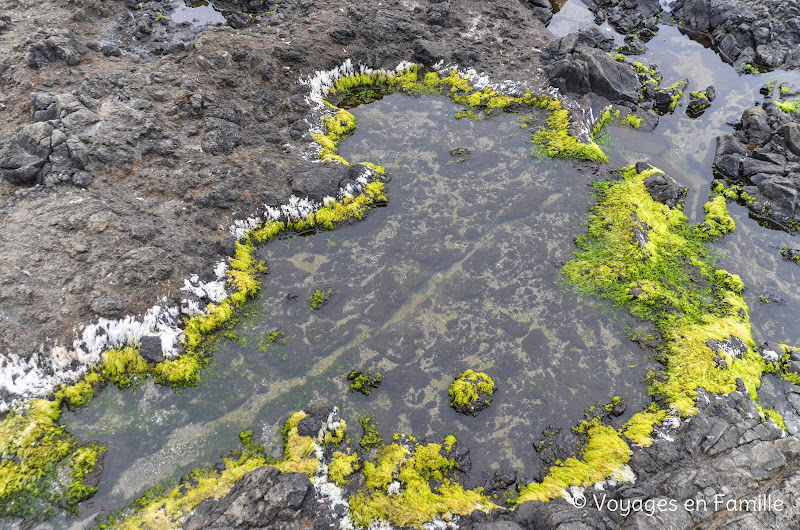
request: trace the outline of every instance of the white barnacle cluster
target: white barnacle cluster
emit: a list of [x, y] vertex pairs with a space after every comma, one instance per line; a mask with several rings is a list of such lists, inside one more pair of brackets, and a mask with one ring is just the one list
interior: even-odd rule
[[362, 166], [361, 174], [355, 180], [340, 188], [336, 197], [326, 196], [321, 203], [307, 198], [302, 198], [292, 195], [286, 204], [275, 207], [265, 205], [264, 217], [268, 220], [279, 222], [292, 222], [306, 219], [312, 214], [323, 207], [332, 207], [333, 204], [346, 198], [351, 198], [363, 192], [364, 187], [368, 184], [374, 175], [374, 171], [369, 166]]
[[[620, 483], [629, 483], [634, 484], [636, 480], [636, 476], [630, 465], [626, 464], [614, 471], [606, 480], [595, 483], [592, 487], [598, 491], [603, 491], [608, 488], [613, 489]], [[571, 493], [565, 491], [565, 498], [571, 502], [579, 498], [573, 495], [569, 498], [566, 497]], [[579, 491], [583, 494], [583, 489]], [[570, 487], [576, 489], [578, 488]]]
[[348, 58], [340, 65], [329, 70], [318, 71], [313, 75], [306, 78], [301, 78], [300, 83], [310, 87], [310, 93], [305, 99], [308, 104], [317, 109], [321, 109], [325, 107], [324, 99], [337, 80], [357, 73], [371, 75], [383, 74], [387, 76], [394, 75], [399, 75], [407, 71], [411, 68], [416, 67], [416, 63], [405, 61], [398, 64], [394, 71], [382, 69], [374, 69], [361, 64], [355, 67], [351, 59]]
[[241, 240], [250, 231], [258, 227], [263, 222], [259, 217], [249, 217], [241, 220], [235, 220], [233, 224], [229, 227], [229, 231], [236, 240]]
[[195, 274], [184, 280], [184, 284], [180, 290], [190, 296], [181, 300], [181, 313], [185, 315], [190, 316], [201, 313], [205, 311], [205, 306], [208, 302], [219, 303], [228, 298], [228, 294], [226, 290], [226, 276], [228, 260], [224, 259], [218, 262], [214, 269], [215, 279], [207, 282], [201, 281], [199, 275]]
[[180, 316], [180, 308], [155, 305], [140, 319], [130, 315], [114, 320], [100, 317], [97, 322], [84, 327], [76, 333], [71, 346], [56, 344], [47, 351], [43, 345], [31, 355], [26, 357], [10, 352], [0, 358], [0, 408], [0, 412], [8, 411], [19, 399], [41, 397], [52, 393], [63, 384], [71, 384], [83, 377], [91, 367], [99, 363], [103, 352], [111, 348], [116, 348], [137, 344], [145, 335], [157, 336], [161, 339], [162, 351], [167, 358], [175, 358], [179, 353], [178, 343], [183, 333], [177, 326]]
[[312, 480], [319, 503], [327, 503], [332, 512], [345, 513], [340, 520], [339, 530], [351, 530], [355, 528], [350, 519], [349, 504], [344, 495], [344, 490], [328, 479], [328, 467], [324, 459], [324, 449], [320, 444], [324, 439], [327, 432], [333, 433], [342, 426], [338, 407], [334, 407], [327, 419], [319, 429], [314, 446], [315, 454], [320, 464]]
[[454, 516], [452, 521], [445, 521], [440, 518], [435, 518], [431, 521], [423, 524], [424, 530], [455, 530], [458, 528], [457, 521], [458, 517]]

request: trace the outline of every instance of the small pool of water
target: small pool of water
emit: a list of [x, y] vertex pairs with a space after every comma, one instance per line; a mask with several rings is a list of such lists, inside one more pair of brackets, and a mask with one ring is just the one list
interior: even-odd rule
[[196, 26], [213, 25], [222, 25], [226, 24], [226, 20], [222, 12], [218, 10], [206, 0], [199, 0], [195, 1], [189, 0], [173, 0], [172, 4], [175, 9], [169, 16], [171, 20], [177, 23], [189, 22]]
[[[384, 438], [396, 431], [436, 440], [454, 431], [471, 450], [474, 476], [500, 467], [528, 474], [535, 459], [532, 444], [545, 426], [572, 426], [589, 405], [627, 394], [631, 413], [647, 401], [641, 379], [648, 367], [659, 368], [624, 335], [627, 317], [560, 284], [560, 268], [574, 250], [573, 237], [584, 231], [592, 175], [572, 163], [531, 157], [530, 133], [536, 128], [521, 130], [518, 115], [503, 115], [480, 122], [453, 119], [459, 107], [442, 97], [412, 98], [395, 94], [352, 110], [360, 122], [355, 135], [340, 144], [345, 158], [382, 163], [393, 177], [388, 186], [390, 202], [360, 222], [328, 232], [276, 241], [258, 250], [271, 267], [263, 289], [231, 339], [223, 341], [197, 387], [176, 392], [147, 382], [135, 390], [106, 389], [84, 412], [64, 414], [68, 430], [83, 439], [96, 439], [110, 446], [99, 493], [82, 507], [83, 513], [104, 513], [125, 505], [153, 483], [210, 463], [238, 444], [238, 432], [252, 427], [277, 455], [280, 450], [278, 430], [289, 413], [321, 400], [338, 404], [355, 441], [361, 433], [357, 420], [362, 414], [376, 418]], [[686, 100], [650, 134], [617, 125], [609, 129], [607, 150], [615, 167], [647, 160], [689, 188], [685, 211], [692, 220], [701, 220], [712, 177], [711, 171], [716, 135], [730, 132], [744, 109], [759, 101], [758, 88], [770, 79], [798, 83], [798, 74], [783, 71], [761, 76], [739, 76], [713, 52], [668, 26], [662, 26], [642, 59], [659, 65], [667, 85], [687, 76], [691, 92], [714, 84], [718, 97], [703, 115], [693, 120], [685, 114]], [[798, 247], [790, 235], [765, 229], [749, 218], [746, 209], [731, 204], [738, 231], [715, 244], [722, 267], [743, 277], [756, 339], [800, 343], [796, 315], [800, 313], [800, 267], [780, 259], [781, 246]], [[468, 367], [488, 372], [499, 384], [493, 405], [475, 418], [457, 415], [448, 405], [447, 388], [453, 377]], [[382, 372], [384, 384], [369, 396], [349, 393], [345, 377], [352, 368]], [[551, 31], [571, 18], [588, 24], [585, 6], [571, 0], [555, 15]], [[316, 289], [334, 290], [330, 303], [313, 312], [306, 299]], [[785, 303], [761, 304], [761, 294], [776, 292]], [[273, 330], [284, 334], [278, 342], [265, 341]], [[469, 157], [450, 155], [457, 148], [469, 150]]]
[[[359, 124], [354, 135], [341, 143], [341, 154], [350, 160], [368, 160], [384, 165], [391, 175], [388, 206], [374, 210], [365, 220], [333, 231], [275, 241], [257, 251], [271, 269], [249, 318], [236, 328], [237, 338], [222, 343], [199, 386], [175, 393], [147, 382], [137, 392], [108, 389], [87, 410], [65, 417], [69, 430], [82, 438], [97, 439], [110, 445], [99, 493], [86, 506], [102, 512], [122, 505], [155, 481], [183, 473], [191, 467], [212, 464], [221, 453], [237, 445], [237, 432], [253, 427], [279, 453], [278, 430], [288, 414], [318, 401], [338, 404], [356, 442], [360, 437], [359, 416], [375, 417], [385, 439], [397, 431], [436, 441], [453, 432], [470, 448], [475, 478], [493, 469], [514, 469], [530, 476], [535, 458], [532, 443], [548, 425], [568, 428], [580, 420], [587, 406], [627, 395], [631, 414], [649, 401], [641, 382], [648, 367], [657, 367], [624, 333], [624, 318], [560, 285], [560, 268], [574, 250], [573, 238], [584, 231], [591, 177], [570, 163], [533, 158], [529, 130], [521, 130], [519, 116], [508, 114], [481, 121], [453, 119], [460, 107], [442, 96], [416, 98], [395, 94], [353, 110]], [[473, 419], [450, 409], [447, 390], [455, 375], [468, 368], [487, 372], [499, 385], [491, 407]], [[349, 392], [346, 377], [352, 368], [382, 372], [384, 384], [368, 397]], [[330, 302], [314, 312], [306, 299], [317, 289], [335, 291]], [[283, 340], [267, 343], [266, 336], [280, 330]], [[467, 158], [450, 155], [457, 147], [470, 151]]]

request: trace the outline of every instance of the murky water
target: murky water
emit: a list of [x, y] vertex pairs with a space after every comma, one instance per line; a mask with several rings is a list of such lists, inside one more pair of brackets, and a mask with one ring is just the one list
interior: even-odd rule
[[[443, 97], [390, 95], [382, 100], [353, 110], [360, 123], [354, 136], [341, 144], [341, 153], [350, 160], [372, 160], [385, 166], [393, 178], [389, 184], [390, 205], [373, 211], [364, 221], [332, 231], [273, 242], [258, 251], [270, 268], [256, 314], [237, 328], [238, 339], [223, 342], [199, 388], [175, 393], [146, 383], [136, 395], [110, 388], [85, 411], [66, 419], [72, 433], [110, 443], [101, 490], [91, 502], [102, 512], [130, 498], [158, 478], [171, 476], [192, 466], [210, 464], [223, 451], [235, 446], [238, 431], [254, 427], [278, 448], [275, 433], [288, 414], [317, 400], [338, 403], [356, 441], [360, 437], [359, 416], [375, 417], [385, 438], [396, 431], [439, 440], [453, 432], [471, 449], [475, 474], [501, 467], [526, 471], [533, 461], [532, 441], [550, 424], [568, 427], [578, 422], [589, 405], [627, 394], [631, 412], [647, 402], [641, 381], [648, 366], [656, 366], [624, 335], [623, 324], [609, 309], [591, 304], [560, 284], [560, 265], [570, 257], [573, 237], [582, 232], [589, 200], [589, 176], [569, 163], [539, 160], [531, 155], [530, 132], [522, 130], [517, 115], [476, 122], [453, 119], [459, 107]], [[491, 407], [475, 418], [461, 416], [449, 408], [447, 389], [453, 378], [468, 367], [488, 372], [500, 386]], [[346, 376], [352, 368], [382, 372], [384, 384], [369, 396], [349, 393]], [[306, 299], [317, 289], [335, 291], [330, 302], [314, 312]], [[454, 148], [468, 149], [469, 157], [450, 155]], [[281, 341], [267, 342], [272, 331], [284, 333]]]
[[[155, 481], [184, 474], [191, 467], [211, 465], [220, 454], [238, 445], [239, 431], [254, 427], [268, 446], [279, 452], [278, 430], [288, 414], [318, 400], [338, 403], [356, 441], [361, 434], [356, 419], [364, 414], [376, 418], [384, 437], [396, 431], [434, 439], [456, 432], [472, 451], [474, 473], [501, 467], [527, 471], [533, 459], [532, 443], [544, 426], [574, 424], [588, 405], [628, 393], [631, 413], [646, 401], [641, 378], [651, 362], [624, 334], [625, 317], [560, 285], [559, 268], [575, 248], [571, 239], [584, 230], [591, 174], [570, 163], [532, 158], [529, 132], [521, 129], [517, 115], [506, 115], [478, 122], [453, 119], [459, 107], [444, 98], [392, 95], [353, 110], [360, 122], [354, 136], [340, 144], [345, 158], [382, 163], [393, 177], [389, 185], [390, 204], [357, 223], [333, 231], [275, 241], [258, 251], [271, 267], [260, 296], [236, 331], [237, 337], [224, 340], [198, 386], [178, 392], [146, 382], [136, 390], [106, 389], [86, 410], [64, 416], [69, 430], [83, 439], [96, 439], [110, 446], [99, 493], [83, 507], [83, 512], [105, 512], [124, 505]], [[647, 160], [690, 188], [685, 212], [697, 221], [708, 193], [715, 139], [758, 98], [758, 88], [769, 79], [797, 81], [798, 75], [782, 72], [757, 77], [739, 76], [712, 52], [669, 27], [662, 27], [644, 58], [660, 65], [666, 85], [688, 76], [692, 91], [714, 84], [719, 98], [695, 121], [684, 113], [685, 101], [674, 114], [662, 117], [653, 134], [612, 125], [607, 150], [615, 166]], [[742, 276], [757, 338], [800, 343], [798, 325], [800, 267], [780, 259], [781, 246], [798, 247], [790, 235], [759, 227], [740, 206], [731, 206], [738, 230], [717, 244], [721, 266]], [[457, 415], [448, 405], [447, 388], [453, 377], [468, 367], [488, 372], [500, 386], [491, 407], [475, 418]], [[349, 393], [346, 377], [351, 368], [382, 372], [384, 383], [369, 396]], [[315, 289], [334, 290], [330, 303], [313, 312], [306, 299]], [[553, 20], [586, 12], [582, 3], [569, 1]], [[758, 297], [767, 292], [777, 293], [786, 303], [761, 304]], [[449, 154], [456, 147], [470, 150], [468, 158]], [[268, 342], [272, 331], [282, 332], [282, 340]]]
[[206, 0], [174, 0], [172, 3], [175, 9], [169, 16], [171, 20], [177, 23], [182, 23], [187, 22], [197, 26], [212, 25], [223, 25], [226, 23], [224, 15]]

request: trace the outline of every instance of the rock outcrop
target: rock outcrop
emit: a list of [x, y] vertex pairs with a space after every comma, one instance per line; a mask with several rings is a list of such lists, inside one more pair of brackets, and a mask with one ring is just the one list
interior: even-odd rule
[[800, 225], [800, 146], [800, 120], [797, 114], [784, 112], [773, 101], [766, 101], [763, 105], [746, 109], [735, 132], [718, 138], [714, 162], [715, 175], [730, 183], [742, 186], [743, 198], [754, 217], [777, 228], [795, 231]]

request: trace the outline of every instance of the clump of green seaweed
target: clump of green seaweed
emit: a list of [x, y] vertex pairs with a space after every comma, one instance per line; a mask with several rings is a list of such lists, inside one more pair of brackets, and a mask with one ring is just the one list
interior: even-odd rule
[[455, 410], [463, 414], [476, 415], [491, 404], [491, 397], [494, 393], [496, 388], [494, 380], [484, 373], [468, 369], [457, 376], [449, 388], [448, 393], [450, 400], [450, 406]]
[[347, 376], [347, 380], [351, 382], [349, 387], [351, 392], [359, 392], [369, 397], [371, 390], [379, 387], [382, 381], [382, 375], [378, 372], [374, 373], [370, 372], [351, 371]]

